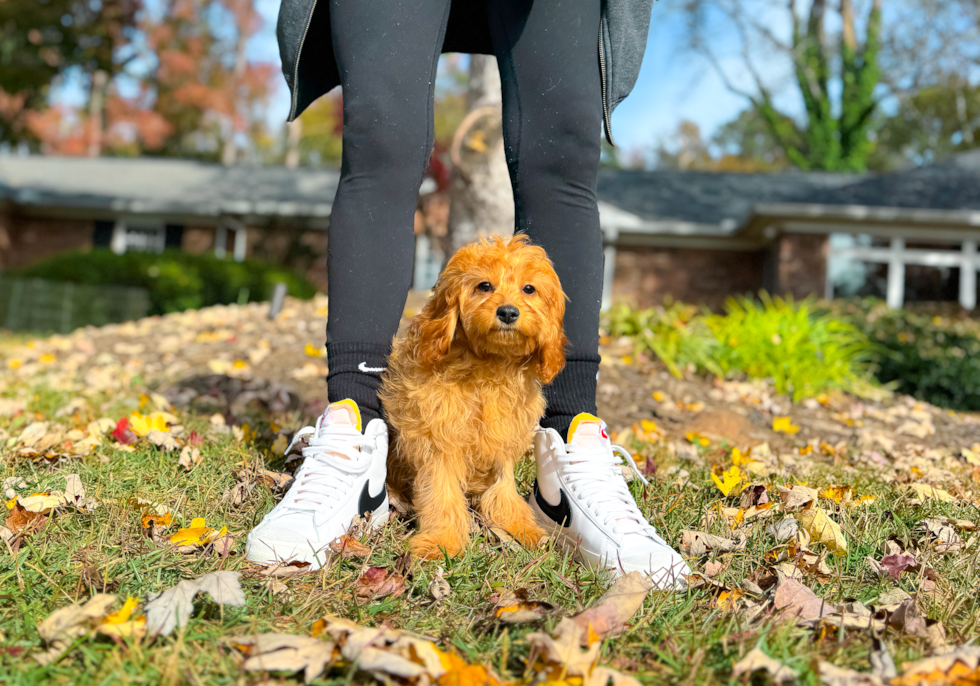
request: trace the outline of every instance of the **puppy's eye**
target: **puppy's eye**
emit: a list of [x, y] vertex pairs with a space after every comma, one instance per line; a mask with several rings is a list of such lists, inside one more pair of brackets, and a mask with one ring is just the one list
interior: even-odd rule
[[524, 286], [523, 291], [524, 293], [529, 295], [535, 293], [536, 289], [531, 284]]
[[489, 282], [482, 282], [476, 287], [480, 291], [486, 293], [492, 292], [494, 290], [492, 284]]

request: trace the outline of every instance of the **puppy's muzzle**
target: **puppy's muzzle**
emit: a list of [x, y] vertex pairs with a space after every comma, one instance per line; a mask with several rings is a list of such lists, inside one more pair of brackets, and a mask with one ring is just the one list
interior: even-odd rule
[[498, 320], [507, 325], [513, 324], [519, 318], [520, 314], [518, 308], [512, 305], [499, 306], [495, 313]]

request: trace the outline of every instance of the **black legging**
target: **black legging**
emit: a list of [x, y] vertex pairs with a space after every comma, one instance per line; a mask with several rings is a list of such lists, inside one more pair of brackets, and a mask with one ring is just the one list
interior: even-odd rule
[[[329, 310], [327, 329], [330, 402], [353, 397], [367, 417], [379, 416], [377, 370], [384, 367], [410, 285], [414, 261], [414, 215], [419, 187], [433, 147], [433, 96], [438, 60], [450, 8], [450, 0], [329, 0], [333, 45], [343, 87], [344, 124], [341, 177], [331, 219], [328, 248]], [[595, 411], [599, 311], [601, 298], [603, 257], [595, 188], [600, 149], [602, 111], [598, 46], [600, 0], [486, 0], [494, 49], [501, 72], [505, 150], [514, 191], [517, 228], [547, 250], [569, 298], [564, 324], [570, 344], [566, 368], [546, 391], [549, 412], [541, 424], [564, 431], [574, 414]]]

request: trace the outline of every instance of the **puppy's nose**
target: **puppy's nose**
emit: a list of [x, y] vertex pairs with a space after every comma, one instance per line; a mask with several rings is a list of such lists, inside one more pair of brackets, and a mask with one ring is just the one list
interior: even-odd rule
[[519, 317], [520, 313], [517, 307], [510, 305], [499, 306], [496, 312], [497, 319], [508, 325], [516, 321]]

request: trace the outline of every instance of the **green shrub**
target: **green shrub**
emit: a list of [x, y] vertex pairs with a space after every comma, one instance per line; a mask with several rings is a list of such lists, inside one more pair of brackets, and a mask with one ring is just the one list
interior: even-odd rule
[[604, 324], [612, 336], [631, 336], [640, 352], [649, 351], [656, 355], [674, 375], [679, 377], [686, 366], [692, 365], [699, 370], [726, 377], [743, 374], [751, 378], [770, 378], [779, 392], [791, 394], [795, 402], [833, 388], [853, 390], [867, 384], [873, 351], [871, 343], [857, 326], [830, 313], [815, 310], [813, 299], [797, 303], [761, 293], [761, 302], [747, 298], [729, 299], [723, 315], [700, 314], [691, 306], [675, 303], [645, 310], [634, 310], [623, 304], [615, 306], [607, 313]]
[[692, 366], [700, 370], [706, 370], [719, 376], [723, 373], [715, 359], [718, 343], [695, 307], [680, 303], [668, 302], [663, 306], [642, 310], [634, 309], [623, 303], [614, 305], [606, 315], [604, 323], [610, 334], [616, 337], [627, 336], [633, 339], [641, 351], [648, 350], [654, 353], [675, 377], [680, 378], [685, 367]]
[[865, 299], [835, 303], [834, 311], [862, 330], [878, 347], [876, 377], [883, 382], [893, 382], [898, 391], [942, 407], [971, 411], [980, 411], [980, 321], [905, 310], [890, 310], [881, 300]]
[[797, 303], [790, 299], [773, 298], [763, 291], [760, 295], [761, 302], [745, 297], [729, 299], [725, 306], [726, 314], [706, 316], [706, 322], [720, 345], [716, 359], [724, 374], [743, 373], [752, 378], [770, 378], [779, 392], [792, 394], [794, 402], [834, 388], [849, 389], [869, 376], [869, 368], [873, 353], [871, 342], [855, 325], [828, 312], [814, 310], [814, 298]]
[[315, 288], [303, 277], [283, 266], [256, 261], [235, 262], [229, 259], [219, 259], [210, 254], [193, 255], [177, 250], [160, 253], [131, 252], [119, 256], [107, 249], [96, 249], [88, 252], [68, 251], [19, 270], [9, 272], [11, 276], [29, 277], [91, 285], [121, 285], [147, 288], [149, 292], [150, 314], [160, 314], [204, 307], [209, 305], [234, 303], [244, 296], [250, 301], [270, 300], [275, 283], [284, 281], [291, 296], [307, 299], [315, 295]]

